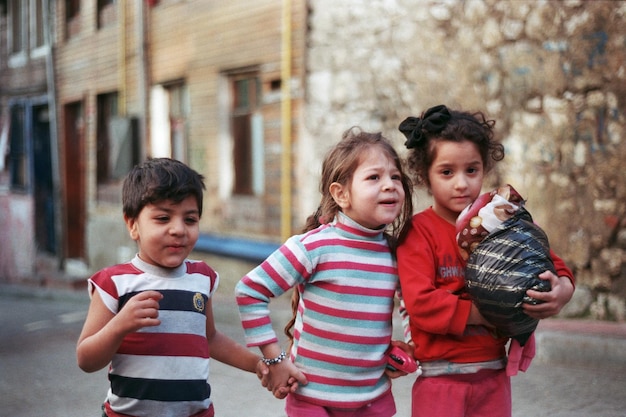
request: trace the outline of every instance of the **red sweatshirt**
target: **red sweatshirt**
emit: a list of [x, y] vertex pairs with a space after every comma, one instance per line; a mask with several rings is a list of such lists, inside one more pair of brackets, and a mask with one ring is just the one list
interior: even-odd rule
[[[398, 269], [404, 303], [410, 319], [410, 328], [415, 346], [415, 357], [422, 362], [441, 360], [459, 363], [469, 363], [496, 360], [505, 356], [505, 348], [508, 338], [496, 338], [483, 326], [467, 325], [472, 301], [466, 293], [464, 279], [466, 263], [460, 255], [457, 244], [455, 226], [445, 221], [430, 208], [413, 216], [411, 229], [403, 243], [397, 248]], [[558, 256], [551, 252], [555, 267], [558, 276], [567, 276], [574, 282], [573, 273]]]

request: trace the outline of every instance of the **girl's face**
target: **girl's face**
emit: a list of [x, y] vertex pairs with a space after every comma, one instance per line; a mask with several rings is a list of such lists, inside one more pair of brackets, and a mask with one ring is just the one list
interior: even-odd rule
[[194, 196], [190, 196], [178, 203], [168, 200], [146, 205], [141, 211], [136, 219], [125, 219], [131, 238], [137, 242], [139, 251], [139, 257], [144, 261], [150, 264], [166, 268], [175, 268], [182, 264], [193, 249], [199, 237], [199, 222], [200, 218], [197, 201]]
[[444, 140], [435, 141], [433, 152], [435, 157], [428, 171], [428, 176], [430, 184], [430, 190], [434, 199], [433, 209], [437, 214], [451, 223], [455, 225], [456, 219], [462, 210], [476, 199], [480, 193], [484, 176], [484, 166], [477, 145], [470, 141], [457, 142]]
[[386, 153], [377, 148], [373, 148], [363, 153], [359, 164], [353, 175], [351, 183], [344, 185], [335, 182], [330, 186], [333, 197], [346, 215], [364, 227], [374, 229], [391, 223], [400, 215], [404, 201], [405, 195], [401, 180], [402, 176], [394, 161], [388, 157]]

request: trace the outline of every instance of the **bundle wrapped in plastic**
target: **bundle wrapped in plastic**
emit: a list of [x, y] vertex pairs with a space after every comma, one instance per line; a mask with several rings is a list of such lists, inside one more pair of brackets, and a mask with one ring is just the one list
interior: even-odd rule
[[526, 315], [522, 309], [522, 302], [535, 303], [539, 302], [526, 296], [526, 290], [550, 291], [551, 287], [548, 281], [539, 279], [538, 275], [547, 270], [556, 271], [551, 257], [548, 239], [544, 231], [534, 224], [531, 216], [524, 206], [525, 201], [512, 186], [507, 185], [483, 194], [460, 214], [456, 222], [457, 240], [462, 256], [467, 260], [466, 275], [466, 288], [484, 318], [494, 326], [498, 335], [515, 339], [523, 346], [536, 328], [538, 320]]

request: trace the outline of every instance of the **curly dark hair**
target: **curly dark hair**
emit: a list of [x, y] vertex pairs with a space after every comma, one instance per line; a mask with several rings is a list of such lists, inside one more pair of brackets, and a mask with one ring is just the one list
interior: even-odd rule
[[467, 140], [476, 144], [482, 159], [486, 172], [490, 171], [496, 163], [504, 158], [504, 146], [494, 139], [494, 132], [495, 120], [490, 120], [480, 111], [472, 113], [463, 111], [450, 110], [444, 105], [438, 105], [423, 112], [420, 117], [409, 117], [400, 124], [399, 129], [407, 139], [405, 145], [409, 150], [407, 161], [415, 184], [429, 186], [428, 171], [435, 157], [435, 143], [442, 140], [459, 142]]

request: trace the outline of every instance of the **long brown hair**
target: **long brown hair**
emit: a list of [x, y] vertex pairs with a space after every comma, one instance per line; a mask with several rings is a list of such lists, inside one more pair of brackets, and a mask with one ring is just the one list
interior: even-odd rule
[[[380, 132], [376, 133], [365, 132], [358, 127], [353, 127], [342, 134], [342, 140], [329, 150], [323, 162], [319, 190], [322, 197], [317, 210], [308, 217], [301, 233], [305, 233], [322, 225], [332, 222], [341, 209], [330, 193], [330, 185], [336, 182], [348, 187], [351, 182], [354, 173], [361, 162], [362, 156], [366, 151], [376, 147], [393, 161], [400, 173], [405, 196], [402, 212], [386, 230], [385, 235], [393, 252], [399, 242], [405, 236], [409, 229], [412, 212], [412, 185], [409, 177], [404, 173], [403, 164], [398, 154], [390, 142]], [[284, 332], [293, 344], [293, 332], [300, 296], [297, 286], [293, 291], [291, 303], [293, 314], [292, 318], [284, 328]]]

